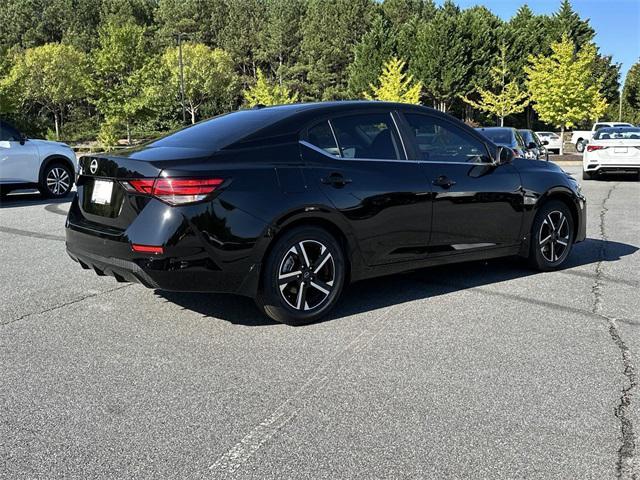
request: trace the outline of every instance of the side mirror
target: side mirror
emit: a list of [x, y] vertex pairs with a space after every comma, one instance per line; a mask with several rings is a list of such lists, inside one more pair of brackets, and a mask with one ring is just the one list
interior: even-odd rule
[[510, 148], [499, 146], [496, 151], [496, 155], [495, 157], [494, 164], [499, 165], [509, 163], [513, 160], [514, 156], [513, 152]]
[[544, 140], [543, 139], [542, 144], [546, 146], [547, 144], [548, 146], [549, 142], [548, 140]]
[[528, 149], [533, 149], [538, 148], [538, 145], [534, 142], [530, 142], [527, 146]]
[[28, 139], [26, 135], [22, 133], [20, 133], [20, 137], [19, 141], [20, 145], [24, 145]]

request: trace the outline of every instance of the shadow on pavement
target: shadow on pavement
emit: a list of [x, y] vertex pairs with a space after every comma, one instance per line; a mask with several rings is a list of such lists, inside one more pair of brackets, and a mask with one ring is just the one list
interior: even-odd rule
[[[363, 281], [351, 285], [344, 291], [341, 299], [336, 308], [325, 321], [378, 309], [419, 299], [437, 296], [467, 289], [539, 274], [539, 272], [529, 269], [523, 259], [511, 257], [487, 261], [464, 263], [421, 269], [413, 272]], [[276, 324], [260, 313], [251, 299], [226, 294], [181, 293], [156, 291], [156, 294], [185, 308], [206, 316], [222, 319], [232, 323], [250, 326], [263, 326]], [[595, 263], [601, 260], [609, 262], [617, 261], [636, 252], [638, 247], [622, 243], [589, 238], [575, 246], [563, 272], [572, 273], [571, 268]], [[580, 271], [578, 276], [595, 278], [595, 274]]]
[[65, 197], [55, 199], [42, 196], [39, 192], [12, 193], [7, 196], [0, 199], [0, 209], [30, 206], [36, 205], [59, 204], [70, 203], [73, 198], [73, 192]]

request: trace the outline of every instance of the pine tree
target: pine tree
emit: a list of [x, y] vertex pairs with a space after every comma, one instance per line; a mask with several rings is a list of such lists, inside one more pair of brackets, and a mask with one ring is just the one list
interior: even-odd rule
[[448, 111], [456, 98], [465, 93], [468, 82], [469, 64], [468, 53], [465, 45], [466, 29], [461, 16], [459, 8], [450, 0], [446, 0], [431, 21], [421, 26], [417, 35], [415, 53], [410, 66], [411, 73], [423, 83], [426, 93], [431, 97], [434, 107], [442, 111]]
[[640, 123], [640, 61], [639, 61], [632, 65], [627, 74], [622, 93], [622, 106], [624, 118], [629, 122]]
[[385, 63], [394, 53], [394, 48], [390, 30], [391, 26], [384, 16], [378, 15], [373, 22], [371, 28], [354, 48], [354, 59], [348, 68], [349, 72], [348, 87], [349, 96], [357, 98], [374, 82], [378, 79], [379, 74]]
[[266, 78], [262, 70], [258, 67], [257, 72], [257, 82], [244, 92], [245, 103], [250, 107], [258, 105], [262, 105], [266, 106], [275, 105], [289, 104], [297, 102], [298, 98], [297, 92], [293, 93], [286, 87], [278, 84], [271, 84]]
[[397, 58], [393, 57], [385, 63], [382, 73], [379, 78], [379, 86], [370, 85], [371, 93], [367, 92], [363, 92], [363, 96], [369, 100], [375, 100], [415, 104], [419, 104], [422, 85], [420, 82], [414, 82], [413, 76], [409, 75], [404, 72], [405, 62]]
[[503, 44], [500, 49], [500, 59], [498, 64], [492, 68], [490, 73], [493, 84], [499, 86], [499, 91], [495, 93], [490, 90], [479, 88], [478, 92], [480, 96], [480, 101], [475, 101], [463, 96], [463, 100], [474, 107], [494, 115], [498, 117], [500, 126], [504, 126], [504, 118], [508, 115], [522, 111], [529, 102], [527, 92], [523, 91], [515, 80], [507, 81], [509, 74], [506, 58], [507, 54], [507, 48]]
[[589, 24], [588, 20], [582, 20], [580, 16], [573, 9], [570, 0], [562, 0], [558, 11], [553, 14], [548, 24], [547, 28], [549, 37], [547, 44], [560, 41], [565, 34], [570, 39], [579, 51], [583, 45], [589, 44], [593, 39], [595, 35], [595, 31]]
[[302, 28], [303, 38], [301, 45], [301, 59], [306, 71], [305, 100], [328, 100], [345, 98], [347, 93], [348, 67], [354, 56], [353, 49], [368, 28], [375, 8], [374, 0], [309, 0]]
[[[599, 82], [594, 81], [592, 69], [593, 63], [596, 56], [596, 50], [594, 44], [585, 44], [579, 52], [575, 53], [575, 46], [566, 33], [560, 42], [554, 42], [551, 46], [552, 52], [550, 56], [539, 55], [529, 57], [530, 65], [526, 68], [528, 89], [535, 108], [541, 120], [561, 128], [561, 139], [564, 133], [565, 128], [572, 127], [585, 120], [598, 118], [605, 110], [607, 105], [600, 91], [600, 86]], [[561, 155], [564, 149], [561, 144]]]

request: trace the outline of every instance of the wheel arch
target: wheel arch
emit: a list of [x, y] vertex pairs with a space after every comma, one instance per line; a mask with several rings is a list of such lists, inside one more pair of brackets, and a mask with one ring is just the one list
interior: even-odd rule
[[44, 173], [49, 166], [57, 163], [62, 164], [70, 169], [71, 172], [72, 182], [75, 183], [75, 168], [72, 161], [67, 157], [63, 155], [59, 154], [51, 154], [46, 157], [41, 163], [39, 171], [38, 179], [38, 183], [42, 183], [44, 175]]
[[574, 193], [570, 190], [563, 187], [557, 187], [549, 190], [540, 200], [537, 206], [536, 213], [542, 206], [551, 201], [557, 200], [562, 202], [568, 207], [571, 214], [574, 226], [573, 237], [572, 241], [574, 242], [580, 228], [580, 215], [576, 199]]

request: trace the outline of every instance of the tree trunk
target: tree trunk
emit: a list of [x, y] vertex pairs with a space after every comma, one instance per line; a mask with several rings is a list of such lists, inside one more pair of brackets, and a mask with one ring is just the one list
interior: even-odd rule
[[504, 125], [504, 117], [502, 116], [499, 117], [500, 122], [498, 123], [500, 123], [500, 127], [503, 127]]
[[127, 120], [126, 124], [127, 138], [127, 145], [131, 145], [131, 135], [130, 124]]
[[563, 124], [561, 127], [561, 134], [560, 136], [561, 140], [560, 149], [559, 153], [561, 156], [564, 155], [564, 130], [565, 128]]
[[60, 141], [59, 121], [60, 123], [59, 114], [56, 110], [56, 112], [54, 112], [54, 116], [55, 130], [56, 140]]
[[195, 109], [190, 109], [192, 125], [196, 123], [195, 114]]

